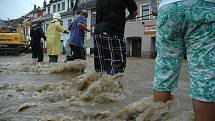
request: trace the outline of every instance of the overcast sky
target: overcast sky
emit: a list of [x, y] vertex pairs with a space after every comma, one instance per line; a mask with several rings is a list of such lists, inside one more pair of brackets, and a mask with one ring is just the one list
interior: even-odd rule
[[[3, 20], [7, 20], [8, 18], [11, 19], [15, 19], [21, 17], [23, 15], [24, 15], [30, 11], [33, 10], [34, 6], [32, 5], [36, 4], [37, 6], [41, 6], [42, 8], [43, 2], [45, 0], [0, 0], [0, 19]], [[46, 0], [48, 4], [48, 2], [50, 0]]]

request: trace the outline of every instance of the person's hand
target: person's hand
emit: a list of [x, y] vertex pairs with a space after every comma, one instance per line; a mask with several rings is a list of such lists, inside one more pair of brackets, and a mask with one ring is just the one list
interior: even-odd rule
[[87, 32], [92, 32], [92, 29], [87, 29]]
[[157, 12], [152, 11], [152, 14], [153, 16], [157, 16]]
[[69, 32], [71, 31], [67, 30], [67, 34], [71, 33]]
[[66, 30], [62, 33], [69, 34], [69, 32], [70, 31]]

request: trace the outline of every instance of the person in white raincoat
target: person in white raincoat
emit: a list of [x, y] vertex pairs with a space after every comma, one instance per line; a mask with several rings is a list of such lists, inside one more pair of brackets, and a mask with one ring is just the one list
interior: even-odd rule
[[49, 25], [46, 33], [47, 41], [47, 54], [49, 57], [49, 62], [57, 63], [58, 57], [60, 54], [60, 47], [61, 43], [60, 41], [61, 33], [64, 32], [62, 33], [67, 33], [68, 35], [68, 31], [67, 30], [63, 28], [64, 27], [60, 25], [61, 17], [59, 13], [55, 13], [53, 16], [53, 20], [51, 21]]

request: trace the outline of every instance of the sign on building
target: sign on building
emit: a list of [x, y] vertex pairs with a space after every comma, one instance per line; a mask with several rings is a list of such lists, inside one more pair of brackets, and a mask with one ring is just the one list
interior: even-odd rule
[[144, 24], [144, 35], [155, 35], [156, 33], [156, 25], [154, 24]]

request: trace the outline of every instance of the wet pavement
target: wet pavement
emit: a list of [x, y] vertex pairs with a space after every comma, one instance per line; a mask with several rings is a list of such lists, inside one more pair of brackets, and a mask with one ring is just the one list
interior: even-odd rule
[[[3, 73], [4, 69], [2, 65], [8, 64], [12, 66], [13, 64], [22, 63], [29, 63], [31, 60], [31, 55], [9, 56], [0, 56], [0, 121], [40, 121], [45, 120], [48, 115], [48, 117], [61, 116], [76, 117], [84, 114], [84, 112], [97, 111], [106, 111], [115, 112], [123, 108], [129, 104], [140, 100], [145, 97], [149, 97], [152, 93], [152, 85], [154, 65], [154, 59], [148, 58], [138, 58], [128, 57], [126, 70], [124, 74], [124, 82], [128, 91], [127, 97], [119, 102], [101, 103], [85, 103], [77, 101], [74, 101], [76, 97], [75, 90], [71, 90], [69, 97], [63, 93], [59, 93], [54, 88], [60, 88], [55, 85], [62, 85], [62, 82], [66, 84], [76, 77], [82, 75], [82, 73], [71, 73], [49, 74], [20, 73], [15, 73], [11, 72]], [[180, 77], [179, 85], [179, 89], [176, 93], [176, 98], [178, 98], [180, 102], [181, 110], [186, 111], [192, 110], [191, 101], [187, 94], [188, 84], [187, 73], [186, 69], [187, 64], [185, 60], [182, 66]], [[87, 67], [85, 73], [93, 72], [93, 57], [88, 55], [87, 60]], [[28, 107], [22, 111], [18, 111], [16, 110], [25, 103]], [[41, 93], [40, 89], [45, 92], [48, 91], [53, 93]], [[44, 61], [48, 61], [47, 56]], [[62, 57], [58, 59], [61, 61]], [[97, 119], [99, 121], [101, 120]]]

